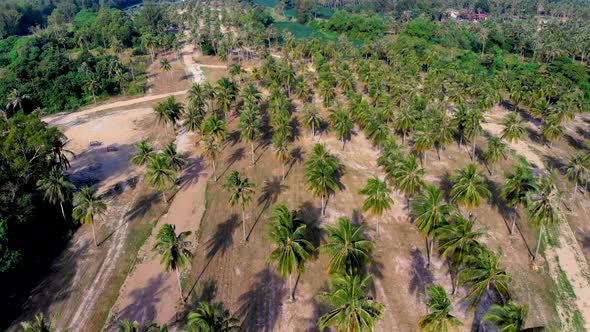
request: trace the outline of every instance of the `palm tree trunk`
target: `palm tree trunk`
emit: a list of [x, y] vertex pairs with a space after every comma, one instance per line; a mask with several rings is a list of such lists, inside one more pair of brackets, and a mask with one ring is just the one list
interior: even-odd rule
[[431, 262], [431, 258], [430, 251], [431, 253], [430, 242], [428, 238], [429, 237], [425, 237], [426, 246], [427, 252], [427, 258], [428, 262], [427, 263], [427, 267], [430, 267]]
[[315, 125], [312, 121], [312, 136], [315, 137]]
[[516, 225], [516, 211], [513, 215], [512, 213], [512, 225], [510, 231], [510, 235], [513, 235], [514, 234], [514, 230]]
[[212, 163], [213, 175], [213, 177], [215, 182], [217, 181], [216, 172], [216, 163], [214, 160]]
[[285, 178], [285, 164], [284, 162], [280, 163], [282, 164], [282, 179], [284, 182]]
[[377, 215], [377, 226], [376, 228], [377, 234], [378, 237], [380, 233], [379, 223], [380, 225], [380, 215]]
[[166, 195], [165, 190], [162, 190], [162, 192], [164, 203], [168, 202], [167, 201], [167, 199]]
[[245, 212], [243, 208], [242, 209], [242, 217], [243, 239], [245, 243], [246, 240], [246, 236], [245, 219]]
[[94, 224], [92, 221], [91, 224], [92, 230], [94, 242], [96, 247], [98, 247], [98, 245], [96, 237]]
[[253, 166], [255, 163], [254, 147], [254, 143], [252, 142], [251, 142], [251, 148], [252, 162]]
[[64, 221], [67, 221], [64, 210], [62, 202], [60, 200], [60, 206], [63, 218], [64, 218]]
[[539, 236], [536, 248], [534, 258], [533, 256], [533, 260], [536, 260], [538, 255], [539, 250], [541, 243], [542, 236], [543, 232], [543, 227], [540, 227], [539, 232]]
[[325, 201], [323, 193], [321, 196], [321, 215], [324, 216], [325, 214]]
[[475, 134], [473, 141], [472, 160], [475, 160], [475, 155], [476, 145], [476, 141], [477, 137]]
[[179, 268], [175, 269], [179, 290], [179, 294], [183, 302], [185, 302], [185, 299], [183, 297], [182, 292], [181, 277]]
[[294, 302], [295, 298], [294, 297], [294, 293], [292, 285], [292, 274], [290, 274], [288, 279], [289, 289], [289, 293], [291, 301], [292, 302]]

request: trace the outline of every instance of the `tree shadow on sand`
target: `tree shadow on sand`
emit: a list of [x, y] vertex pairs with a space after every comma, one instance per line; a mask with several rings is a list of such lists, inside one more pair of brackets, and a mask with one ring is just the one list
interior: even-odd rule
[[284, 282], [270, 267], [266, 267], [255, 275], [249, 290], [241, 295], [238, 300], [240, 306], [236, 314], [241, 318], [242, 324], [242, 331], [262, 332], [267, 331], [273, 331], [282, 310], [282, 302], [287, 292], [284, 286]]
[[186, 187], [197, 182], [200, 176], [203, 175], [203, 171], [205, 167], [204, 158], [201, 156], [197, 158], [191, 158], [187, 159], [187, 166], [184, 170], [182, 176], [178, 180], [179, 186], [181, 189]]
[[265, 211], [272, 205], [276, 203], [278, 199], [278, 196], [285, 190], [289, 188], [282, 183], [281, 177], [275, 176], [269, 180], [265, 181], [262, 188], [261, 193], [257, 200], [258, 206], [263, 206], [255, 220], [247, 235], [246, 240], [249, 240], [249, 238], [262, 216]]
[[410, 274], [411, 273], [412, 277], [410, 281], [409, 289], [410, 293], [415, 294], [419, 298], [424, 295], [426, 286], [433, 283], [434, 280], [431, 272], [426, 268], [426, 264], [424, 256], [420, 250], [414, 247], [411, 252], [412, 261]]
[[[315, 248], [319, 247], [323, 241], [326, 233], [326, 231], [321, 225], [321, 208], [315, 206], [309, 201], [305, 201], [299, 208], [301, 215], [302, 219], [307, 226], [305, 238], [312, 243]], [[319, 250], [315, 250], [313, 254], [315, 260], [319, 255]]]

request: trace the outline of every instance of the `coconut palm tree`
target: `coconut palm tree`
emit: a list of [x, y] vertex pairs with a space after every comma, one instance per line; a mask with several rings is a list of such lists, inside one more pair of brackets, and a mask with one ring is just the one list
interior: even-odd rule
[[298, 211], [289, 211], [285, 205], [279, 204], [273, 208], [272, 215], [273, 220], [270, 227], [269, 235], [276, 247], [270, 254], [270, 260], [277, 264], [277, 270], [279, 274], [284, 277], [288, 277], [289, 291], [291, 301], [295, 300], [292, 284], [292, 276], [294, 272], [301, 273], [304, 271], [304, 263], [311, 258], [311, 253], [315, 250], [312, 244], [304, 238], [306, 231], [306, 226], [299, 217]]
[[520, 306], [513, 303], [514, 302], [510, 302], [506, 305], [493, 305], [483, 317], [484, 320], [490, 323], [498, 329], [498, 331], [505, 332], [519, 332], [524, 331], [523, 327], [524, 327], [526, 318], [528, 314], [528, 306], [524, 305]]
[[240, 129], [241, 133], [241, 137], [249, 141], [251, 146], [251, 161], [253, 165], [255, 164], [254, 143], [261, 135], [261, 128], [260, 115], [257, 110], [253, 109], [246, 109], [242, 111], [240, 116], [238, 128]]
[[566, 174], [569, 180], [574, 183], [574, 194], [577, 194], [578, 190], [578, 185], [580, 182], [587, 183], [590, 176], [590, 158], [587, 154], [583, 153], [578, 153], [570, 158], [566, 167]]
[[72, 183], [68, 181], [63, 172], [59, 167], [53, 167], [47, 176], [37, 181], [37, 187], [42, 192], [45, 199], [51, 204], [59, 203], [64, 221], [66, 221], [65, 211], [64, 213], [63, 203], [69, 199], [75, 187]]
[[495, 168], [495, 163], [502, 159], [507, 159], [508, 154], [509, 150], [506, 144], [501, 141], [501, 139], [495, 136], [493, 136], [488, 139], [488, 147], [484, 154], [485, 159], [488, 165], [492, 165], [491, 166], [490, 174], [493, 175]]
[[272, 144], [274, 153], [277, 160], [281, 163], [282, 169], [282, 180], [285, 180], [286, 173], [285, 172], [285, 165], [291, 161], [292, 157], [289, 151], [287, 139], [282, 135], [274, 135], [272, 139]]
[[226, 122], [218, 118], [217, 114], [213, 114], [206, 117], [202, 124], [202, 131], [206, 138], [212, 137], [218, 143], [222, 143], [225, 139], [227, 135], [227, 131]]
[[166, 156], [162, 154], [156, 154], [150, 159], [150, 163], [148, 164], [146, 173], [145, 174], [149, 184], [154, 187], [158, 190], [162, 192], [164, 202], [167, 202], [166, 191], [175, 181], [176, 170], [172, 166]]
[[19, 92], [17, 89], [12, 89], [10, 93], [8, 94], [7, 99], [8, 101], [6, 105], [6, 109], [10, 108], [14, 110], [18, 108], [21, 112], [22, 111], [24, 110], [22, 105], [24, 101], [31, 98], [30, 95]]
[[325, 147], [325, 145], [317, 144], [314, 147], [310, 157], [305, 164], [304, 177], [308, 188], [315, 197], [320, 196], [321, 200], [321, 211], [322, 215], [325, 215], [325, 199], [333, 192], [339, 188], [338, 179], [339, 174], [342, 167], [338, 159], [331, 155], [329, 153]]
[[204, 107], [206, 103], [206, 99], [203, 87], [203, 85], [196, 83], [192, 83], [189, 89], [187, 98], [189, 102], [189, 104], [195, 108], [200, 108]]
[[480, 136], [483, 130], [481, 123], [486, 121], [481, 110], [477, 109], [472, 109], [467, 112], [465, 123], [465, 133], [467, 138], [471, 139], [473, 143], [472, 154], [471, 159], [475, 160], [476, 143], [478, 136]]
[[218, 180], [216, 176], [216, 167], [217, 161], [221, 155], [222, 151], [221, 145], [214, 140], [213, 137], [210, 137], [204, 141], [204, 155], [206, 159], [208, 159], [211, 164], [212, 168], [214, 181]]
[[452, 311], [452, 304], [447, 295], [443, 287], [437, 284], [427, 287], [427, 306], [430, 313], [420, 317], [419, 322], [422, 331], [433, 332], [446, 332], [455, 331], [462, 325], [461, 321], [449, 313]]
[[402, 133], [402, 143], [405, 143], [405, 139], [408, 133], [414, 129], [416, 125], [416, 114], [411, 108], [407, 107], [401, 107], [399, 111], [395, 113], [394, 118], [393, 126], [397, 131]]
[[107, 208], [105, 203], [96, 194], [96, 192], [89, 187], [82, 187], [79, 192], [75, 193], [73, 199], [74, 208], [72, 214], [73, 219], [79, 221], [84, 224], [90, 224], [92, 227], [93, 237], [95, 245], [98, 246], [95, 233], [94, 222], [96, 217], [104, 215]]
[[[522, 163], [514, 164], [514, 171], [506, 175], [506, 181], [503, 185], [502, 188], [501, 196], [509, 207], [515, 208], [520, 205], [525, 205], [526, 203], [527, 194], [536, 190], [536, 181], [527, 165]], [[512, 218], [512, 225], [510, 230], [510, 234], [513, 234], [516, 223], [516, 212], [514, 212]]]
[[244, 104], [248, 103], [253, 105], [257, 105], [260, 100], [261, 96], [261, 94], [253, 83], [249, 83], [244, 86], [243, 87], [241, 93], [244, 100]]
[[180, 171], [186, 162], [181, 154], [177, 151], [175, 142], [173, 141], [166, 145], [162, 153], [167, 162], [171, 167], [176, 172]]
[[179, 119], [182, 112], [184, 108], [182, 104], [176, 101], [175, 96], [170, 96], [163, 102], [158, 103], [154, 108], [158, 122], [164, 124], [165, 126], [169, 124], [174, 128], [176, 123]]
[[371, 280], [370, 276], [362, 277], [358, 275], [342, 275], [338, 274], [333, 276], [330, 283], [332, 291], [323, 293], [318, 296], [319, 300], [329, 306], [332, 309], [318, 319], [318, 326], [322, 331], [329, 326], [334, 326], [339, 331], [371, 331], [381, 317], [385, 307], [367, 295], [365, 290]]
[[[476, 219], [471, 215], [467, 218], [460, 213], [456, 212], [451, 214], [450, 219], [451, 223], [443, 225], [435, 231], [435, 235], [439, 242], [439, 249], [441, 253], [441, 258], [445, 259], [449, 258], [452, 271], [450, 271], [452, 277], [457, 275], [461, 266], [465, 261], [469, 253], [477, 251], [480, 245], [479, 240], [484, 234], [482, 231], [473, 229]], [[457, 288], [456, 284], [456, 277], [453, 283], [453, 295]]]
[[169, 75], [172, 75], [171, 69], [172, 71], [172, 66], [170, 62], [167, 58], [161, 58], [160, 61], [160, 69], [167, 73], [169, 73]]
[[119, 327], [118, 331], [121, 332], [167, 332], [168, 330], [167, 325], [165, 324], [161, 326], [155, 323], [148, 323], [145, 325], [140, 325], [137, 321], [121, 320], [119, 323]]
[[544, 122], [541, 128], [540, 132], [540, 136], [547, 142], [549, 147], [552, 148], [552, 142], [559, 139], [564, 135], [566, 130], [564, 126], [560, 125], [555, 114], [550, 114]]
[[246, 241], [245, 214], [245, 210], [251, 201], [252, 196], [255, 191], [255, 184], [249, 181], [249, 180], [245, 175], [243, 171], [241, 172], [234, 170], [227, 176], [223, 187], [230, 195], [228, 201], [230, 206], [240, 205], [242, 214], [243, 241]]
[[156, 237], [156, 242], [153, 247], [153, 251], [154, 251], [161, 255], [161, 263], [167, 273], [170, 269], [176, 273], [180, 296], [184, 303], [185, 300], [182, 294], [182, 286], [180, 278], [182, 269], [189, 263], [192, 256], [190, 249], [191, 243], [187, 238], [191, 235], [191, 231], [186, 231], [176, 234], [175, 225], [167, 224], [163, 224]]
[[416, 132], [416, 138], [413, 145], [413, 149], [415, 153], [419, 156], [421, 166], [423, 166], [423, 162], [426, 157], [426, 152], [435, 146], [435, 142], [432, 135], [430, 131], [425, 131], [421, 130]]
[[216, 93], [217, 95], [216, 89], [208, 82], [206, 82], [202, 84], [202, 92], [205, 99], [209, 101], [209, 110], [211, 113], [214, 109], [213, 106], [213, 102], [216, 98]]
[[410, 200], [421, 188], [425, 184], [422, 178], [426, 172], [426, 170], [418, 165], [418, 161], [414, 155], [408, 155], [398, 166], [393, 169], [391, 173], [388, 173], [389, 178], [397, 189], [405, 193], [406, 195], [408, 210], [410, 206]]
[[194, 106], [192, 103], [182, 115], [182, 126], [191, 132], [196, 133], [200, 132], [206, 114], [203, 106]]
[[563, 219], [560, 209], [561, 198], [558, 189], [550, 178], [545, 177], [540, 180], [538, 190], [530, 192], [527, 195], [526, 207], [530, 221], [539, 229], [538, 240], [533, 260], [537, 258], [543, 235], [547, 227], [554, 226], [561, 222]]
[[435, 237], [434, 236], [438, 228], [446, 224], [446, 218], [454, 211], [454, 207], [448, 204], [444, 200], [444, 194], [442, 190], [433, 185], [424, 185], [423, 189], [412, 202], [410, 210], [411, 214], [414, 218], [414, 223], [424, 236], [426, 240], [426, 246], [428, 257], [428, 266], [430, 266]]
[[217, 85], [215, 88], [215, 93], [217, 101], [217, 106], [222, 109], [224, 113], [228, 113], [231, 105], [235, 99], [238, 91], [236, 86], [229, 78], [223, 77], [217, 81]]
[[488, 249], [480, 246], [481, 250], [476, 251], [476, 253], [467, 257], [465, 263], [465, 268], [460, 271], [457, 276], [460, 283], [469, 287], [466, 299], [472, 302], [472, 306], [475, 307], [479, 304], [483, 295], [489, 291], [493, 291], [497, 295], [504, 301], [509, 298], [509, 292], [508, 285], [511, 278], [500, 266], [499, 258], [492, 252]]
[[506, 115], [502, 121], [503, 129], [500, 138], [507, 140], [509, 142], [517, 142], [521, 139], [525, 132], [524, 123], [519, 115], [515, 112], [511, 112]]
[[392, 197], [391, 198], [392, 190], [388, 186], [386, 181], [382, 181], [375, 177], [367, 180], [367, 185], [363, 189], [359, 191], [359, 194], [367, 196], [362, 207], [363, 212], [371, 211], [371, 214], [377, 217], [377, 235], [379, 235], [379, 223], [381, 215], [387, 210], [391, 209], [391, 205], [394, 203]]
[[39, 313], [35, 315], [35, 320], [32, 322], [22, 322], [21, 325], [23, 332], [50, 332], [54, 331], [53, 327], [51, 326], [51, 322], [47, 322], [46, 323], [45, 318], [43, 313]]
[[482, 199], [487, 199], [491, 197], [491, 193], [487, 186], [485, 177], [479, 172], [474, 164], [469, 164], [466, 168], [458, 170], [455, 175], [451, 179], [454, 183], [451, 189], [450, 193], [452, 201], [465, 206], [469, 209], [473, 207], [478, 207], [481, 203]]
[[363, 234], [364, 226], [353, 224], [348, 218], [340, 217], [337, 226], [326, 226], [328, 233], [328, 237], [326, 243], [320, 247], [320, 251], [330, 256], [330, 261], [328, 273], [332, 274], [341, 272], [346, 273], [351, 275], [358, 274], [364, 266], [369, 260], [369, 254], [374, 245], [371, 241], [366, 239]]
[[233, 317], [227, 309], [225, 309], [221, 303], [217, 304], [212, 304], [202, 301], [198, 303], [197, 310], [188, 314], [188, 322], [187, 326], [191, 328], [196, 327], [198, 331], [209, 332], [223, 332], [240, 331], [240, 322], [238, 318]]
[[137, 143], [135, 152], [133, 156], [130, 160], [131, 164], [138, 166], [144, 166], [154, 155], [154, 150], [146, 140], [143, 140]]
[[335, 109], [330, 112], [329, 119], [331, 125], [335, 132], [336, 136], [342, 143], [342, 149], [344, 149], [345, 143], [346, 140], [350, 140], [351, 135], [353, 127], [353, 124], [346, 112], [340, 109]]

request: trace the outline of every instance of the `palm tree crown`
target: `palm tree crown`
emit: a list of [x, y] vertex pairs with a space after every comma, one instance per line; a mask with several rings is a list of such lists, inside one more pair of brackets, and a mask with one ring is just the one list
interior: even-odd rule
[[367, 184], [359, 193], [367, 196], [364, 202], [362, 209], [365, 212], [370, 210], [373, 215], [377, 216], [377, 234], [379, 234], [379, 220], [384, 211], [391, 209], [391, 205], [393, 204], [393, 199], [391, 198], [392, 190], [387, 185], [387, 181], [382, 181], [375, 177], [368, 179]]
[[96, 238], [94, 226], [94, 219], [98, 216], [103, 216], [107, 208], [105, 203], [100, 198], [96, 196], [96, 192], [89, 187], [82, 187], [79, 192], [75, 193], [73, 201], [74, 207], [72, 214], [73, 218], [84, 224], [91, 224], [92, 228], [95, 245], [98, 245]]
[[72, 183], [68, 181], [63, 172], [59, 167], [53, 167], [48, 176], [37, 181], [38, 189], [43, 192], [44, 197], [49, 203], [54, 204], [59, 203], [64, 220], [66, 220], [63, 204], [69, 198], [75, 187]]
[[493, 305], [484, 316], [483, 319], [497, 327], [498, 331], [505, 332], [521, 332], [523, 329], [528, 312], [528, 305], [519, 306], [510, 301], [506, 306], [498, 305]]
[[153, 247], [153, 250], [161, 255], [161, 264], [166, 272], [172, 270], [176, 272], [180, 295], [182, 298], [182, 288], [180, 280], [180, 271], [190, 263], [190, 258], [193, 256], [190, 250], [191, 242], [187, 239], [191, 235], [190, 231], [181, 232], [180, 234], [176, 234], [175, 225], [168, 224], [164, 224], [159, 231], [156, 237], [156, 242]]
[[233, 317], [227, 309], [225, 309], [221, 303], [217, 304], [212, 304], [202, 301], [198, 303], [197, 310], [188, 314], [188, 326], [193, 327], [197, 327], [199, 331], [208, 332], [223, 332], [238, 331], [240, 330], [239, 319]]
[[319, 247], [321, 252], [330, 256], [330, 262], [328, 270], [330, 274], [341, 272], [351, 274], [358, 273], [369, 259], [369, 254], [374, 245], [371, 241], [366, 239], [363, 234], [364, 227], [361, 225], [357, 226], [348, 219], [344, 217], [339, 217], [337, 226], [327, 226], [328, 236], [327, 243]]
[[462, 323], [457, 318], [450, 314], [452, 308], [452, 304], [447, 295], [443, 287], [439, 285], [434, 285], [427, 288], [428, 301], [427, 304], [430, 313], [419, 318], [419, 325], [423, 331], [432, 332], [444, 332], [455, 331]]
[[255, 190], [255, 184], [249, 181], [249, 179], [245, 176], [244, 172], [240, 172], [234, 169], [227, 177], [223, 187], [230, 195], [228, 201], [230, 206], [234, 206], [239, 203], [241, 207], [242, 213], [243, 239], [246, 241], [245, 221], [245, 209], [250, 202]]
[[450, 192], [452, 201], [465, 205], [468, 208], [480, 206], [482, 200], [491, 197], [491, 193], [487, 186], [485, 177], [478, 172], [476, 166], [473, 164], [469, 164], [466, 168], [458, 170], [456, 175], [452, 179], [455, 183]]

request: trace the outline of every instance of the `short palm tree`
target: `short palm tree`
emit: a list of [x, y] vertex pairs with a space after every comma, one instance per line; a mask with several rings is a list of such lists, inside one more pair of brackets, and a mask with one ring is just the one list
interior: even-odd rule
[[206, 117], [202, 124], [202, 131], [206, 138], [212, 137], [214, 139], [219, 143], [222, 143], [225, 139], [227, 135], [227, 129], [226, 122], [223, 120], [218, 118], [218, 115], [213, 114]]
[[174, 142], [169, 142], [165, 147], [162, 153], [162, 154], [167, 161], [168, 163], [174, 171], [180, 171], [185, 164], [186, 162], [181, 154], [177, 152], [176, 145]]
[[528, 312], [528, 306], [524, 305], [520, 306], [513, 303], [514, 302], [510, 302], [506, 305], [493, 305], [484, 316], [483, 319], [496, 327], [500, 332], [522, 332]]
[[164, 124], [165, 126], [169, 124], [174, 128], [176, 123], [179, 119], [184, 107], [180, 102], [177, 102], [174, 96], [170, 96], [163, 102], [158, 103], [154, 108], [158, 122]]
[[414, 218], [414, 223], [416, 226], [422, 233], [426, 239], [428, 259], [428, 266], [430, 266], [435, 236], [435, 232], [442, 226], [446, 224], [446, 218], [454, 211], [454, 207], [446, 203], [444, 199], [444, 194], [442, 190], [433, 185], [425, 185], [422, 192], [421, 191], [411, 203], [411, 214]]
[[141, 140], [136, 146], [135, 152], [133, 156], [130, 160], [131, 164], [138, 166], [143, 166], [154, 156], [154, 151], [150, 144], [145, 140]]
[[168, 158], [163, 154], [156, 154], [151, 158], [146, 171], [145, 175], [148, 181], [149, 185], [153, 186], [158, 190], [162, 192], [164, 202], [167, 202], [166, 191], [174, 184], [176, 172], [170, 163]]
[[179, 294], [184, 303], [185, 300], [182, 294], [181, 271], [189, 263], [192, 256], [190, 249], [191, 243], [188, 239], [192, 232], [187, 231], [176, 234], [175, 225], [167, 224], [163, 224], [156, 237], [156, 242], [153, 248], [154, 251], [161, 255], [161, 263], [167, 273], [170, 269], [176, 273], [179, 290]]
[[245, 209], [249, 204], [255, 191], [255, 184], [249, 181], [249, 179], [245, 176], [244, 172], [240, 172], [234, 169], [227, 177], [223, 187], [230, 195], [228, 201], [231, 207], [240, 204], [242, 215], [243, 240], [246, 241], [245, 214]]
[[509, 292], [508, 285], [511, 278], [500, 266], [499, 258], [487, 248], [482, 248], [481, 250], [477, 250], [475, 254], [467, 257], [465, 263], [465, 268], [460, 271], [457, 276], [460, 283], [469, 287], [466, 299], [472, 301], [472, 306], [475, 307], [479, 304], [483, 295], [488, 291], [492, 291], [504, 301], [509, 298]]
[[51, 322], [47, 322], [45, 321], [45, 317], [43, 313], [39, 313], [35, 315], [35, 320], [32, 322], [22, 322], [21, 325], [23, 332], [50, 332], [54, 331], [53, 327], [51, 326]]
[[332, 309], [318, 319], [318, 326], [322, 331], [329, 326], [334, 326], [339, 331], [371, 331], [381, 317], [384, 309], [384, 306], [367, 295], [365, 290], [370, 282], [370, 276], [362, 277], [358, 275], [343, 275], [337, 274], [332, 277], [331, 285], [332, 291], [323, 293], [318, 296], [319, 299]]
[[240, 331], [240, 322], [238, 318], [233, 317], [227, 309], [225, 309], [221, 303], [217, 304], [212, 304], [202, 301], [198, 303], [197, 310], [188, 314], [188, 322], [187, 326], [191, 327], [196, 327], [198, 331], [209, 332], [223, 332]]
[[79, 221], [84, 224], [90, 224], [92, 227], [93, 237], [95, 245], [98, 246], [95, 233], [94, 222], [96, 217], [104, 215], [107, 208], [105, 203], [96, 194], [96, 192], [89, 187], [82, 187], [79, 192], [75, 193], [73, 200], [74, 208], [72, 212], [73, 219]]
[[292, 158], [291, 153], [290, 155], [287, 139], [282, 135], [274, 135], [272, 139], [272, 144], [274, 153], [277, 160], [281, 163], [282, 169], [282, 180], [284, 180], [286, 175], [285, 168], [286, 164], [290, 162]]
[[65, 211], [64, 213], [63, 203], [69, 199], [75, 187], [65, 176], [60, 168], [56, 166], [52, 168], [49, 174], [45, 177], [37, 181], [37, 187], [42, 192], [45, 199], [51, 204], [59, 204], [64, 221], [66, 221]]
[[488, 147], [484, 154], [485, 159], [488, 165], [492, 165], [491, 166], [490, 174], [493, 175], [495, 168], [495, 164], [502, 159], [507, 159], [509, 150], [506, 144], [501, 141], [501, 139], [495, 136], [493, 136], [488, 139]]
[[[525, 205], [527, 194], [536, 190], [536, 182], [531, 171], [526, 164], [519, 163], [514, 166], [514, 171], [506, 175], [506, 182], [503, 184], [502, 189], [501, 196], [509, 207], [515, 208], [520, 205]], [[510, 230], [510, 234], [513, 234], [516, 223], [516, 212], [514, 211], [512, 218], [512, 225]]]
[[342, 149], [344, 149], [345, 144], [346, 140], [350, 140], [351, 135], [353, 127], [353, 123], [346, 112], [340, 109], [335, 109], [330, 112], [329, 119], [331, 125], [335, 132], [336, 136], [342, 143]]
[[552, 142], [561, 138], [562, 138], [566, 130], [564, 126], [560, 125], [555, 114], [551, 114], [553, 115], [548, 116], [544, 122], [541, 128], [540, 132], [540, 136], [547, 142], [549, 147], [552, 147]]
[[321, 214], [325, 216], [325, 200], [331, 193], [336, 191], [339, 187], [337, 177], [342, 166], [339, 161], [328, 152], [324, 145], [316, 144], [309, 159], [305, 164], [304, 177], [308, 188], [311, 192], [313, 196], [320, 196], [321, 200]]
[[[450, 260], [450, 264], [453, 271], [450, 271], [452, 277], [457, 275], [461, 267], [470, 253], [477, 251], [480, 245], [479, 240], [485, 233], [479, 230], [474, 230], [475, 218], [471, 215], [467, 218], [457, 211], [450, 216], [451, 223], [443, 225], [436, 230], [435, 234], [439, 242], [439, 249], [441, 253], [441, 258]], [[457, 288], [456, 284], [457, 278], [453, 279], [453, 295]]]
[[165, 72], [169, 73], [170, 75], [172, 74], [171, 69], [172, 71], [172, 66], [170, 62], [167, 58], [161, 58], [160, 61], [160, 69], [161, 69]]
[[237, 88], [235, 84], [227, 77], [223, 77], [217, 81], [217, 85], [215, 89], [215, 93], [217, 101], [217, 106], [222, 109], [224, 113], [228, 113], [230, 107], [232, 103], [235, 99], [237, 95]]
[[525, 128], [522, 120], [518, 114], [514, 112], [510, 112], [512, 113], [507, 114], [502, 121], [503, 129], [500, 138], [507, 140], [509, 142], [517, 142], [521, 139], [525, 132]]
[[221, 145], [214, 140], [213, 137], [209, 137], [208, 139], [204, 140], [204, 155], [206, 159], [208, 159], [211, 164], [212, 168], [214, 181], [217, 181], [216, 170], [217, 161], [221, 155], [222, 151]]
[[251, 161], [254, 166], [255, 163], [254, 144], [256, 140], [260, 137], [261, 133], [261, 126], [260, 115], [256, 109], [244, 109], [241, 113], [238, 126], [240, 130], [242, 138], [248, 140], [251, 146]]
[[358, 193], [366, 196], [364, 203], [362, 208], [363, 212], [371, 211], [371, 214], [377, 217], [377, 226], [376, 224], [377, 235], [379, 235], [379, 224], [382, 214], [387, 210], [391, 209], [392, 204], [394, 203], [392, 197], [391, 198], [392, 190], [388, 186], [386, 181], [382, 181], [375, 177], [367, 180], [367, 185]]
[[574, 194], [578, 194], [578, 185], [580, 182], [587, 183], [590, 176], [590, 158], [587, 154], [583, 153], [578, 153], [570, 158], [566, 167], [566, 174], [569, 180], [574, 183]]
[[277, 247], [270, 253], [270, 260], [276, 262], [278, 274], [284, 277], [288, 277], [289, 282], [289, 293], [292, 302], [295, 299], [292, 284], [292, 276], [294, 272], [303, 273], [305, 262], [311, 258], [311, 253], [315, 250], [312, 244], [304, 238], [306, 231], [306, 226], [299, 217], [297, 211], [289, 211], [285, 205], [281, 204], [274, 207], [272, 214], [272, 221], [269, 232], [270, 238]]
[[337, 226], [326, 226], [328, 233], [328, 238], [325, 244], [320, 247], [320, 251], [330, 256], [330, 261], [328, 273], [332, 274], [337, 273], [358, 274], [364, 266], [369, 260], [369, 254], [374, 245], [371, 241], [366, 239], [363, 234], [364, 227], [361, 225], [355, 225], [348, 219], [344, 217], [339, 217]]
[[554, 226], [560, 223], [563, 219], [560, 209], [561, 198], [558, 189], [550, 178], [542, 178], [539, 183], [538, 190], [534, 191], [528, 193], [526, 207], [530, 221], [539, 229], [539, 235], [534, 257], [535, 261], [537, 258], [543, 235], [547, 227]]
[[419, 166], [417, 159], [414, 155], [408, 155], [398, 166], [393, 169], [389, 176], [395, 187], [406, 194], [408, 209], [410, 206], [410, 199], [421, 189], [424, 184], [424, 182], [422, 178], [427, 171]]
[[462, 325], [461, 321], [449, 313], [452, 309], [452, 304], [442, 286], [436, 284], [427, 288], [428, 301], [427, 305], [430, 313], [420, 317], [419, 322], [422, 331], [433, 332], [445, 332], [456, 331], [458, 327]]
[[322, 118], [317, 109], [313, 104], [305, 104], [303, 111], [303, 125], [307, 128], [311, 130], [313, 136], [315, 137], [316, 129], [320, 127], [322, 122]]
[[481, 204], [482, 199], [487, 199], [491, 197], [491, 193], [487, 186], [485, 177], [479, 172], [474, 164], [469, 164], [466, 168], [458, 170], [456, 175], [451, 178], [454, 183], [451, 189], [450, 193], [452, 201], [465, 206], [468, 208], [477, 207]]

